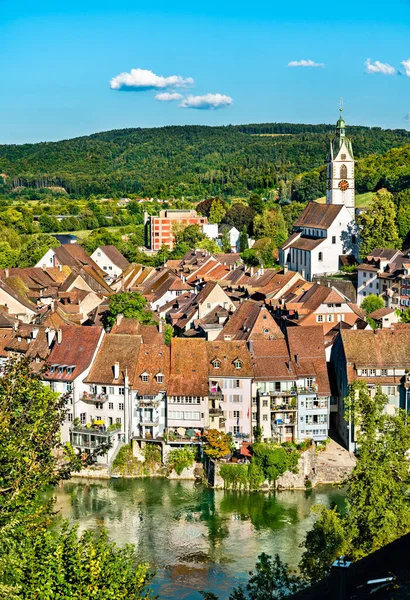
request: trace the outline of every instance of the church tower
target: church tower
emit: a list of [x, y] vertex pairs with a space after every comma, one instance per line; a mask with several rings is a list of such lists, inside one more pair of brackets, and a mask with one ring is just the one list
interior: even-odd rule
[[341, 105], [339, 119], [336, 125], [336, 133], [335, 137], [330, 144], [330, 150], [327, 165], [327, 181], [326, 204], [346, 205], [354, 220], [355, 216], [355, 191], [354, 168], [354, 160], [352, 146], [350, 139], [346, 137], [346, 125], [342, 115], [343, 109]]

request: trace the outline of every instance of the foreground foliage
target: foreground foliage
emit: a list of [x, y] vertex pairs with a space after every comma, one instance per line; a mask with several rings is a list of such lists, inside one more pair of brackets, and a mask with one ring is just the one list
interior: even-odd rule
[[63, 447], [60, 441], [60, 428], [65, 418], [65, 399], [43, 385], [38, 374], [32, 372], [28, 361], [17, 359], [8, 363], [0, 380], [0, 596], [1, 600], [36, 599], [41, 600], [93, 598], [99, 599], [130, 598], [137, 600], [152, 597], [146, 586], [153, 577], [146, 564], [136, 565], [134, 548], [119, 549], [109, 542], [105, 533], [84, 532], [78, 540], [77, 530], [57, 521], [52, 512], [53, 500], [45, 500], [50, 487], [69, 477], [71, 472], [81, 469], [83, 461], [70, 446]]

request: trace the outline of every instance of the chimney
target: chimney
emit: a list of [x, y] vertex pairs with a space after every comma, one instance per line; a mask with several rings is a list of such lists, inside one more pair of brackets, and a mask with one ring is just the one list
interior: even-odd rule
[[163, 332], [163, 320], [160, 318], [158, 326], [158, 330], [160, 334], [161, 333]]
[[288, 264], [285, 264], [283, 267], [283, 272], [284, 274], [287, 273], [289, 269]]
[[9, 276], [9, 269], [7, 268], [5, 268], [5, 278], [8, 278]]
[[294, 356], [295, 362], [298, 366], [299, 364], [299, 359], [298, 354], [295, 354]]
[[60, 344], [62, 343], [62, 331], [60, 327], [57, 331], [57, 343]]
[[50, 349], [53, 340], [55, 336], [55, 330], [47, 328], [46, 330], [47, 340], [47, 345]]
[[254, 273], [254, 267], [250, 267], [250, 276], [253, 277]]
[[118, 327], [121, 323], [124, 315], [122, 313], [118, 313], [120, 314], [117, 314], [116, 319], [116, 324]]
[[119, 362], [115, 362], [114, 365], [114, 379], [117, 380], [119, 379], [120, 371], [120, 367]]
[[62, 264], [58, 264], [58, 269], [61, 273], [62, 271], [62, 266], [63, 268]]
[[253, 353], [254, 351], [254, 341], [250, 339], [249, 341], [248, 339], [248, 345], [250, 353]]

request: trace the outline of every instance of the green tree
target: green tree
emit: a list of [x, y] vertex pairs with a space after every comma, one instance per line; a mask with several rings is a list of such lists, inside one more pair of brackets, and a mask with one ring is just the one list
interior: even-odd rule
[[174, 334], [173, 326], [167, 323], [164, 327], [164, 341], [166, 345], [170, 346], [172, 338]]
[[361, 308], [366, 311], [367, 315], [385, 306], [383, 299], [381, 297], [374, 294], [370, 294], [370, 295], [364, 298], [361, 304]]
[[399, 310], [395, 311], [398, 315], [401, 322], [404, 323], [410, 323], [410, 307], [403, 310], [404, 311]]
[[367, 257], [374, 248], [400, 248], [400, 242], [396, 222], [396, 209], [392, 198], [392, 194], [383, 188], [374, 195], [367, 209], [357, 216], [357, 223], [360, 229], [360, 236], [361, 240], [360, 249], [360, 254], [362, 258]]
[[287, 239], [287, 228], [280, 206], [269, 210], [266, 210], [261, 214], [256, 215], [254, 219], [254, 232], [256, 238], [271, 238], [271, 239], [276, 249]]
[[397, 213], [397, 222], [398, 232], [400, 237], [404, 242], [408, 238], [410, 231], [410, 188], [400, 192], [397, 196], [397, 204], [398, 208]]
[[322, 505], [315, 505], [312, 510], [319, 515], [311, 530], [307, 532], [304, 544], [305, 550], [300, 561], [299, 566], [302, 575], [309, 581], [314, 582], [323, 578], [329, 573], [331, 565], [336, 559], [344, 553], [346, 545], [346, 534], [342, 520], [336, 509], [329, 509]]
[[41, 373], [33, 373], [28, 359], [15, 359], [8, 362], [0, 382], [0, 597], [9, 600], [24, 598], [47, 600], [64, 597], [76, 600], [91, 597], [102, 600], [106, 598], [150, 598], [145, 587], [152, 576], [145, 565], [135, 565], [135, 552], [129, 547], [119, 549], [108, 541], [105, 533], [84, 532], [79, 540], [76, 529], [70, 529], [67, 523], [59, 524], [52, 513], [53, 501], [45, 499], [45, 493], [61, 481], [70, 477], [72, 471], [81, 469], [83, 462], [70, 446], [63, 447], [60, 440], [61, 427], [65, 420], [66, 399], [42, 384]]
[[259, 214], [263, 213], [264, 209], [264, 202], [259, 194], [252, 194], [250, 198], [249, 197], [248, 206], [253, 210], [254, 210], [255, 214]]
[[11, 248], [8, 242], [0, 242], [0, 268], [4, 268], [13, 267], [17, 266], [18, 262], [19, 255], [19, 251]]
[[240, 252], [243, 252], [249, 248], [248, 235], [246, 226], [244, 226], [241, 232], [239, 240], [240, 250]]
[[287, 230], [289, 236], [292, 232], [294, 223], [295, 223], [302, 213], [306, 206], [306, 203], [296, 202], [290, 202], [292, 203], [282, 206], [282, 212], [285, 222]]
[[212, 239], [206, 237], [198, 243], [197, 247], [201, 249], [205, 249], [206, 250], [212, 254], [216, 254], [220, 252], [220, 248], [216, 242]]
[[146, 309], [147, 300], [138, 292], [122, 292], [110, 296], [109, 301], [109, 312], [106, 320], [107, 326], [112, 327], [118, 314], [122, 314], [128, 318], [133, 318], [144, 324], [154, 324], [155, 322], [152, 317], [152, 313]]
[[222, 232], [221, 239], [221, 243], [222, 251], [226, 253], [230, 253], [231, 251], [231, 241], [228, 227], [223, 227]]
[[52, 236], [48, 234], [36, 234], [23, 237], [18, 262], [19, 267], [30, 267], [35, 265], [44, 255], [50, 248], [57, 247], [61, 244]]
[[258, 266], [262, 263], [260, 263], [260, 259], [256, 250], [248, 248], [241, 253], [241, 258], [246, 265], [249, 266]]
[[185, 243], [192, 249], [196, 248], [198, 243], [204, 239], [204, 236], [199, 225], [195, 224], [184, 226], [175, 228], [174, 233], [177, 243]]
[[214, 199], [211, 206], [209, 217], [209, 222], [219, 224], [222, 220], [226, 213], [226, 208], [220, 199]]
[[223, 219], [223, 223], [234, 226], [239, 231], [243, 230], [243, 226], [247, 227], [248, 232], [252, 232], [252, 224], [255, 214], [254, 210], [247, 206], [239, 203], [233, 205], [228, 211]]
[[410, 427], [408, 423], [407, 414], [403, 411], [399, 411], [395, 414], [388, 414], [385, 409], [389, 398], [378, 388], [372, 396], [364, 382], [355, 382], [351, 387], [349, 395], [345, 402], [356, 431], [359, 456], [356, 466], [348, 480], [347, 497], [347, 511], [344, 521], [348, 536], [348, 554], [355, 560], [372, 552], [410, 531], [410, 504], [409, 500], [410, 478], [408, 455], [410, 451]]
[[61, 225], [57, 218], [51, 215], [44, 214], [40, 216], [39, 221], [40, 230], [44, 233], [53, 233], [61, 231]]

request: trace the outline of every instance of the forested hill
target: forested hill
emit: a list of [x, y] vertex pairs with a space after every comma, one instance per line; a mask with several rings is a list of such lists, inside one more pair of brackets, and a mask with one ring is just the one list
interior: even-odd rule
[[[7, 177], [0, 177], [0, 191], [8, 191], [17, 186], [40, 187], [54, 185], [63, 187], [70, 193], [85, 195], [96, 194], [138, 194], [145, 197], [173, 197], [201, 198], [213, 195], [230, 196], [245, 195], [254, 190], [263, 192], [277, 185], [279, 181], [290, 181], [297, 175], [315, 169], [324, 163], [328, 150], [328, 143], [334, 132], [334, 125], [303, 125], [279, 123], [216, 127], [194, 126], [176, 126], [160, 128], [115, 130], [58, 142], [0, 146], [0, 173]], [[348, 134], [352, 139], [356, 158], [383, 153], [390, 149], [410, 143], [410, 132], [405, 130], [387, 130], [355, 126], [348, 128]]]

